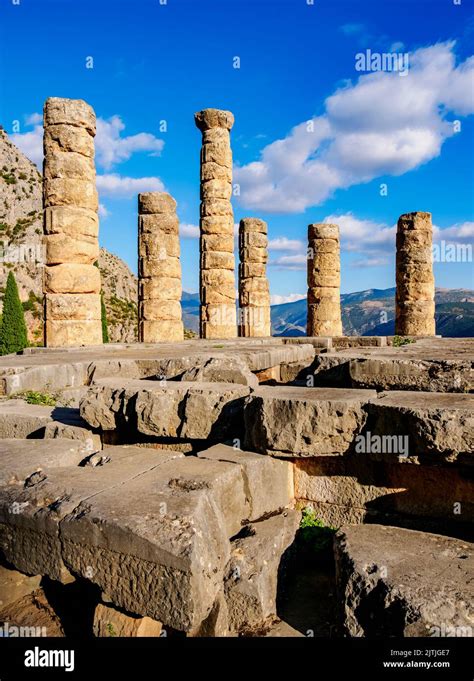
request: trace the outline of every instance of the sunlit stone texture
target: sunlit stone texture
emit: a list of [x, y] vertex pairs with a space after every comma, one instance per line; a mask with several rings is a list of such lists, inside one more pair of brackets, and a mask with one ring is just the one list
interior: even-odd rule
[[236, 297], [235, 293], [234, 222], [231, 200], [232, 188], [232, 155], [230, 143], [230, 130], [234, 122], [232, 113], [215, 109], [206, 109], [195, 114], [195, 123], [202, 133], [201, 166], [200, 250], [200, 337], [209, 339], [237, 337]]
[[266, 265], [268, 257], [268, 247], [267, 224], [262, 220], [255, 218], [245, 218], [240, 221], [239, 230], [239, 253], [240, 257], [239, 272], [239, 318], [238, 322], [239, 336], [244, 337], [267, 337], [271, 335], [270, 302], [269, 284], [266, 275]]
[[398, 223], [396, 241], [396, 301], [395, 334], [402, 336], [424, 336], [435, 335], [435, 285], [433, 271], [432, 244], [432, 227], [431, 214], [424, 212], [414, 212], [400, 216]]
[[95, 184], [94, 139], [96, 128], [96, 118], [93, 110], [85, 101], [52, 97], [46, 100], [44, 108], [44, 134], [43, 195], [45, 252], [46, 256], [43, 285], [45, 317], [45, 345], [51, 347], [102, 344], [100, 292], [101, 288], [100, 270], [94, 265], [99, 256], [98, 229], [98, 197]]
[[139, 300], [139, 340], [148, 343], [167, 341], [181, 341], [184, 337], [181, 304], [182, 289], [179, 234], [179, 223], [176, 211], [176, 202], [168, 193], [151, 192], [138, 194]]
[[337, 225], [321, 223], [308, 225], [308, 243], [307, 276], [308, 289], [307, 306], [308, 311], [307, 326], [307, 336], [342, 336], [342, 327], [340, 297], [340, 254], [339, 229]]

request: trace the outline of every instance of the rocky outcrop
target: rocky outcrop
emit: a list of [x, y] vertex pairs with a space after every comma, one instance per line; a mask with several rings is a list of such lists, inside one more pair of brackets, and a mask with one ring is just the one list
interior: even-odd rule
[[101, 247], [98, 261], [102, 284], [102, 288], [106, 310], [109, 341], [113, 343], [133, 343], [138, 341], [138, 283], [137, 278], [131, 271], [127, 264], [117, 256]]
[[[20, 297], [24, 304], [29, 342], [43, 344], [43, 274], [45, 254], [43, 242], [42, 193], [42, 176], [36, 167], [9, 139], [5, 132], [0, 129], [0, 155], [2, 159], [0, 174], [0, 243], [4, 243], [0, 262], [0, 289], [5, 286], [8, 273], [12, 269], [18, 284]], [[109, 337], [111, 342], [132, 342], [137, 340], [137, 281], [135, 276], [121, 259], [104, 249], [100, 249], [99, 264], [105, 303], [107, 311]]]

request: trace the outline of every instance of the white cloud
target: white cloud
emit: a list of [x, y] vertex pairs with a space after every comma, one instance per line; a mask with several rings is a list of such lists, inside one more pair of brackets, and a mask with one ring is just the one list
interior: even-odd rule
[[298, 240], [289, 239], [286, 237], [280, 237], [273, 239], [269, 240], [268, 246], [269, 250], [278, 251], [300, 251], [304, 249], [304, 245], [302, 241]]
[[434, 225], [433, 227], [434, 241], [439, 241], [444, 240], [444, 241], [468, 243], [474, 239], [474, 222], [470, 221], [467, 221], [462, 223], [458, 223], [450, 227], [442, 229]]
[[338, 189], [366, 182], [383, 175], [400, 175], [414, 169], [438, 156], [445, 141], [455, 133], [447, 115], [463, 116], [474, 112], [474, 97], [471, 84], [474, 71], [474, 56], [456, 67], [454, 42], [419, 49], [410, 54], [410, 69], [403, 79], [395, 72], [378, 72], [361, 75], [355, 84], [349, 83], [326, 99], [326, 113], [294, 127], [284, 139], [277, 140], [263, 148], [259, 160], [234, 169], [234, 177], [241, 187], [241, 204], [247, 208], [272, 212], [291, 213], [304, 211], [307, 207], [321, 204]]
[[269, 262], [269, 265], [278, 269], [290, 270], [292, 271], [305, 270], [307, 266], [307, 258], [306, 253], [302, 253], [294, 255], [285, 255], [278, 258]]
[[322, 222], [337, 224], [339, 227], [341, 246], [342, 250], [350, 252], [364, 252], [373, 254], [382, 251], [394, 251], [395, 247], [396, 226], [391, 226], [371, 220], [358, 218], [351, 213], [348, 213], [340, 215], [334, 214], [326, 216]]
[[98, 213], [100, 217], [101, 217], [105, 219], [106, 218], [110, 215], [110, 212], [103, 203], [99, 203]]
[[180, 223], [179, 230], [181, 238], [198, 239], [200, 234], [199, 226], [191, 224], [184, 223]]
[[43, 151], [43, 128], [41, 124], [34, 124], [35, 117], [40, 115], [38, 114], [33, 114], [27, 117], [27, 123], [31, 119], [34, 126], [33, 130], [25, 133], [14, 133], [10, 135], [11, 142], [19, 148], [29, 160], [33, 162], [42, 171]]
[[[153, 134], [142, 132], [129, 136], [121, 136], [125, 126], [120, 116], [115, 115], [106, 120], [99, 117], [97, 121], [97, 133], [95, 139], [96, 160], [97, 164], [108, 170], [114, 165], [124, 162], [137, 152], [147, 152], [154, 156], [159, 155], [164, 147], [164, 141], [157, 138]], [[25, 117], [26, 124], [34, 126], [33, 130], [25, 133], [15, 133], [10, 136], [11, 141], [32, 161], [41, 168], [43, 157], [43, 139], [42, 114], [34, 113]]]
[[387, 257], [383, 257], [367, 256], [369, 257], [359, 259], [351, 262], [350, 266], [357, 269], [360, 268], [374, 267], [385, 266], [389, 263], [389, 259]]
[[271, 305], [276, 305], [295, 302], [306, 298], [306, 295], [302, 294], [293, 293], [286, 295], [280, 295], [276, 294], [270, 296]]
[[41, 114], [39, 113], [33, 113], [31, 114], [26, 116], [25, 121], [27, 125], [42, 125], [43, 118]]
[[[351, 260], [350, 267], [357, 268], [375, 267], [392, 265], [396, 251], [396, 234], [397, 226], [358, 217], [351, 212], [343, 214], [330, 214], [325, 217], [322, 222], [335, 224], [339, 226], [341, 246], [341, 252], [359, 256], [356, 260]], [[471, 244], [474, 238], [474, 222], [465, 221], [443, 229], [433, 224], [433, 243], [441, 242]], [[286, 253], [278, 258], [271, 260], [269, 264], [279, 270], [302, 271], [306, 270], [307, 265], [306, 246], [302, 241], [290, 240], [286, 239], [289, 244], [299, 244], [299, 248], [286, 248]], [[286, 237], [281, 237], [283, 243]]]
[[106, 120], [101, 118], [97, 118], [97, 134], [95, 139], [96, 157], [98, 163], [106, 169], [110, 169], [112, 166], [127, 160], [135, 153], [140, 152], [149, 152], [152, 156], [156, 156], [160, 154], [164, 146], [164, 141], [157, 138], [153, 134], [142, 132], [134, 135], [122, 137], [121, 134], [126, 127], [120, 116], [115, 115]]
[[96, 185], [99, 192], [100, 196], [105, 196], [117, 198], [129, 198], [140, 192], [153, 191], [164, 191], [164, 186], [162, 181], [157, 177], [149, 177], [135, 178], [123, 176], [115, 173], [110, 174], [97, 175], [96, 180]]

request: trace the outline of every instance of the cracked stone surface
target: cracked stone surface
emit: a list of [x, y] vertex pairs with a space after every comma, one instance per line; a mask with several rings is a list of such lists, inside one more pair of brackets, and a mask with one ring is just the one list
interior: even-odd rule
[[274, 455], [293, 456], [332, 456], [343, 455], [349, 451], [356, 435], [363, 430], [367, 417], [364, 406], [367, 401], [376, 396], [375, 391], [365, 390], [326, 389], [290, 387], [281, 387], [276, 390], [271, 387], [262, 386], [255, 390], [247, 400], [244, 414], [246, 429], [246, 447], [251, 450]]
[[471, 636], [474, 623], [474, 589], [472, 583], [472, 575], [474, 568], [474, 544], [434, 534], [378, 525], [360, 525], [342, 528], [335, 536], [336, 573], [338, 590], [343, 604], [344, 629], [347, 635], [356, 637], [413, 636]]
[[474, 362], [472, 358], [474, 349], [474, 339], [420, 339], [416, 343], [398, 347], [383, 347], [359, 349], [345, 349], [333, 354], [321, 354], [316, 357], [312, 368], [308, 371], [308, 375], [314, 374], [315, 385], [320, 385], [359, 388], [373, 388], [379, 390], [408, 390], [434, 392], [472, 392], [474, 388]]
[[243, 401], [250, 391], [249, 387], [237, 384], [180, 382], [146, 381], [107, 379], [101, 379], [93, 385], [81, 402], [80, 411], [82, 418], [93, 427], [105, 430], [122, 430], [135, 431], [143, 435], [191, 439], [209, 439], [220, 441], [240, 435], [243, 411]]
[[[195, 632], [208, 619], [222, 590], [231, 551], [231, 538], [239, 534], [244, 524], [269, 514], [279, 514], [292, 502], [288, 465], [271, 459], [254, 454], [216, 451], [186, 457], [175, 451], [133, 446], [109, 447], [94, 456], [85, 453], [79, 442], [59, 440], [0, 440], [2, 475], [0, 479], [0, 539], [5, 558], [16, 570], [33, 575], [45, 575], [65, 583], [73, 575], [83, 577], [98, 585], [114, 606], [132, 614], [150, 618], [180, 631]], [[262, 482], [271, 484], [262, 499]]]

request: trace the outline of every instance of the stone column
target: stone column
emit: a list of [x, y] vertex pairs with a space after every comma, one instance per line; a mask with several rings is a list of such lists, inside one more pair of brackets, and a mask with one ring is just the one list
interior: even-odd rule
[[269, 285], [266, 275], [266, 265], [268, 257], [268, 250], [267, 223], [257, 218], [245, 218], [240, 221], [239, 230], [239, 253], [240, 257], [239, 272], [239, 337], [266, 337], [271, 336], [270, 305]]
[[138, 206], [139, 216], [138, 220], [139, 280], [139, 338], [140, 342], [153, 343], [164, 341], [182, 341], [184, 337], [181, 306], [181, 297], [182, 291], [179, 234], [179, 222], [176, 213], [176, 202], [168, 193], [150, 192], [138, 194]]
[[232, 187], [232, 157], [229, 132], [235, 120], [231, 112], [213, 109], [206, 109], [195, 114], [195, 123], [202, 133], [201, 170], [200, 247], [200, 337], [212, 339], [237, 337], [234, 263], [234, 225], [231, 201]]
[[414, 212], [400, 216], [398, 223], [396, 241], [396, 297], [395, 334], [403, 336], [417, 336], [435, 335], [435, 289], [432, 260], [432, 229], [431, 214], [423, 212]]
[[342, 336], [342, 328], [340, 298], [340, 256], [339, 229], [337, 225], [320, 223], [308, 225], [308, 244], [307, 277], [308, 289], [307, 308], [308, 312], [307, 327], [307, 336]]
[[44, 106], [44, 134], [43, 195], [45, 247], [46, 257], [44, 272], [45, 324], [45, 343], [47, 347], [55, 347], [102, 344], [102, 337], [100, 292], [101, 288], [100, 271], [94, 264], [99, 258], [98, 229], [98, 197], [95, 185], [94, 142], [96, 123], [94, 110], [84, 101], [49, 97]]

